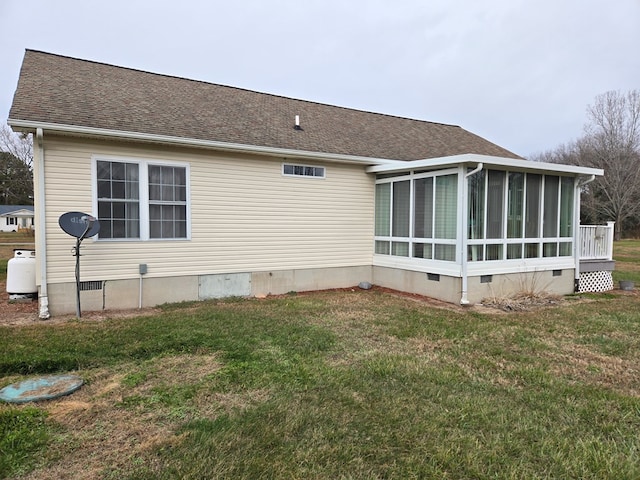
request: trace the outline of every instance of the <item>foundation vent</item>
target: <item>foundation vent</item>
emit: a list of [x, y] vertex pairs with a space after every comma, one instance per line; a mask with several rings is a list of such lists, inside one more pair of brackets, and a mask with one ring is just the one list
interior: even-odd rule
[[104, 281], [83, 281], [79, 283], [79, 291], [83, 291], [102, 290], [103, 288]]

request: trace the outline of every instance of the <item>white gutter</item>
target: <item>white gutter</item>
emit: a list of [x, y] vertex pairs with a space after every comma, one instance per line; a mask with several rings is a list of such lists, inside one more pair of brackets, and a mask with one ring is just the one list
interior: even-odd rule
[[36, 135], [38, 152], [37, 161], [38, 193], [36, 205], [37, 221], [35, 226], [36, 244], [36, 255], [39, 262], [40, 272], [39, 311], [39, 318], [45, 320], [50, 318], [47, 283], [47, 265], [46, 242], [46, 232], [45, 201], [44, 147], [43, 128], [36, 128]]
[[214, 149], [222, 151], [281, 157], [287, 157], [308, 160], [375, 165], [405, 163], [397, 160], [349, 155], [337, 154], [282, 148], [250, 145], [163, 135], [89, 127], [10, 119], [7, 122], [10, 126], [25, 130], [42, 129], [52, 133], [69, 134], [133, 140], [156, 143]]
[[577, 228], [574, 228], [574, 261], [575, 265], [574, 274], [574, 292], [578, 292], [579, 288], [580, 272], [580, 250], [581, 246], [580, 229], [580, 191], [583, 186], [594, 181], [596, 176], [592, 174], [590, 177], [581, 182], [582, 181], [576, 180], [574, 199], [575, 205], [574, 209], [575, 213], [574, 225], [577, 225]]
[[467, 179], [471, 176], [479, 172], [483, 169], [484, 165], [481, 161], [475, 169], [465, 174], [462, 188], [463, 196], [462, 215], [462, 222], [464, 226], [462, 234], [462, 250], [461, 255], [462, 277], [462, 290], [460, 304], [463, 305], [467, 305], [470, 303], [468, 299], [468, 264], [467, 257], [468, 241], [467, 237], [468, 207], [468, 184]]

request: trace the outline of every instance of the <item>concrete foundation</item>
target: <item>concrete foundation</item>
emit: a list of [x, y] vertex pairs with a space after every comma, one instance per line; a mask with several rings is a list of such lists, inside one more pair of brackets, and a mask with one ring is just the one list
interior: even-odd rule
[[[133, 309], [140, 307], [150, 307], [166, 303], [202, 300], [235, 296], [254, 296], [283, 294], [293, 291], [308, 291], [355, 286], [364, 281], [372, 283], [372, 267], [368, 266], [292, 270], [265, 272], [199, 275], [160, 278], [143, 276], [141, 279], [110, 280], [102, 282], [91, 282], [102, 286], [93, 290], [80, 291], [82, 312], [102, 310]], [[65, 283], [48, 285], [49, 308], [51, 315], [76, 313], [76, 283]]]
[[[235, 296], [261, 296], [282, 294], [294, 291], [309, 291], [357, 286], [361, 281], [384, 287], [427, 296], [456, 304], [460, 303], [462, 295], [462, 278], [383, 267], [358, 266], [353, 267], [327, 268], [262, 272], [200, 275], [160, 278], [145, 277], [141, 279], [110, 280], [96, 283], [103, 287], [81, 292], [81, 311], [128, 309], [154, 306], [165, 303], [202, 300]], [[563, 295], [574, 293], [574, 271], [571, 269], [525, 273], [476, 276], [468, 277], [468, 300], [472, 304], [481, 302], [484, 298], [505, 297], [521, 292], [545, 292]], [[49, 284], [49, 307], [52, 315], [76, 313], [76, 283]]]

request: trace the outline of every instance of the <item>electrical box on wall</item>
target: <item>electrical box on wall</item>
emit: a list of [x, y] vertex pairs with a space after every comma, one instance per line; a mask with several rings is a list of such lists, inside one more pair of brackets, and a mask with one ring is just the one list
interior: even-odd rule
[[147, 272], [147, 264], [139, 264], [139, 274], [142, 275], [146, 274]]

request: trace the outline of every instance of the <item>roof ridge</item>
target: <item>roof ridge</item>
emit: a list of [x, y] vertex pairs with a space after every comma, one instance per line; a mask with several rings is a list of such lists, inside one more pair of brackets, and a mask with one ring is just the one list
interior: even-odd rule
[[170, 78], [225, 88], [278, 98], [316, 105], [379, 116], [406, 120], [410, 121], [457, 128], [463, 128], [458, 125], [413, 118], [400, 115], [396, 115], [337, 105], [311, 100], [295, 98], [284, 95], [258, 91], [248, 88], [234, 86], [180, 76], [154, 72], [110, 63], [91, 60], [61, 54], [48, 52], [41, 50], [27, 48], [25, 51], [52, 56], [87, 63], [152, 75], [166, 78]]

